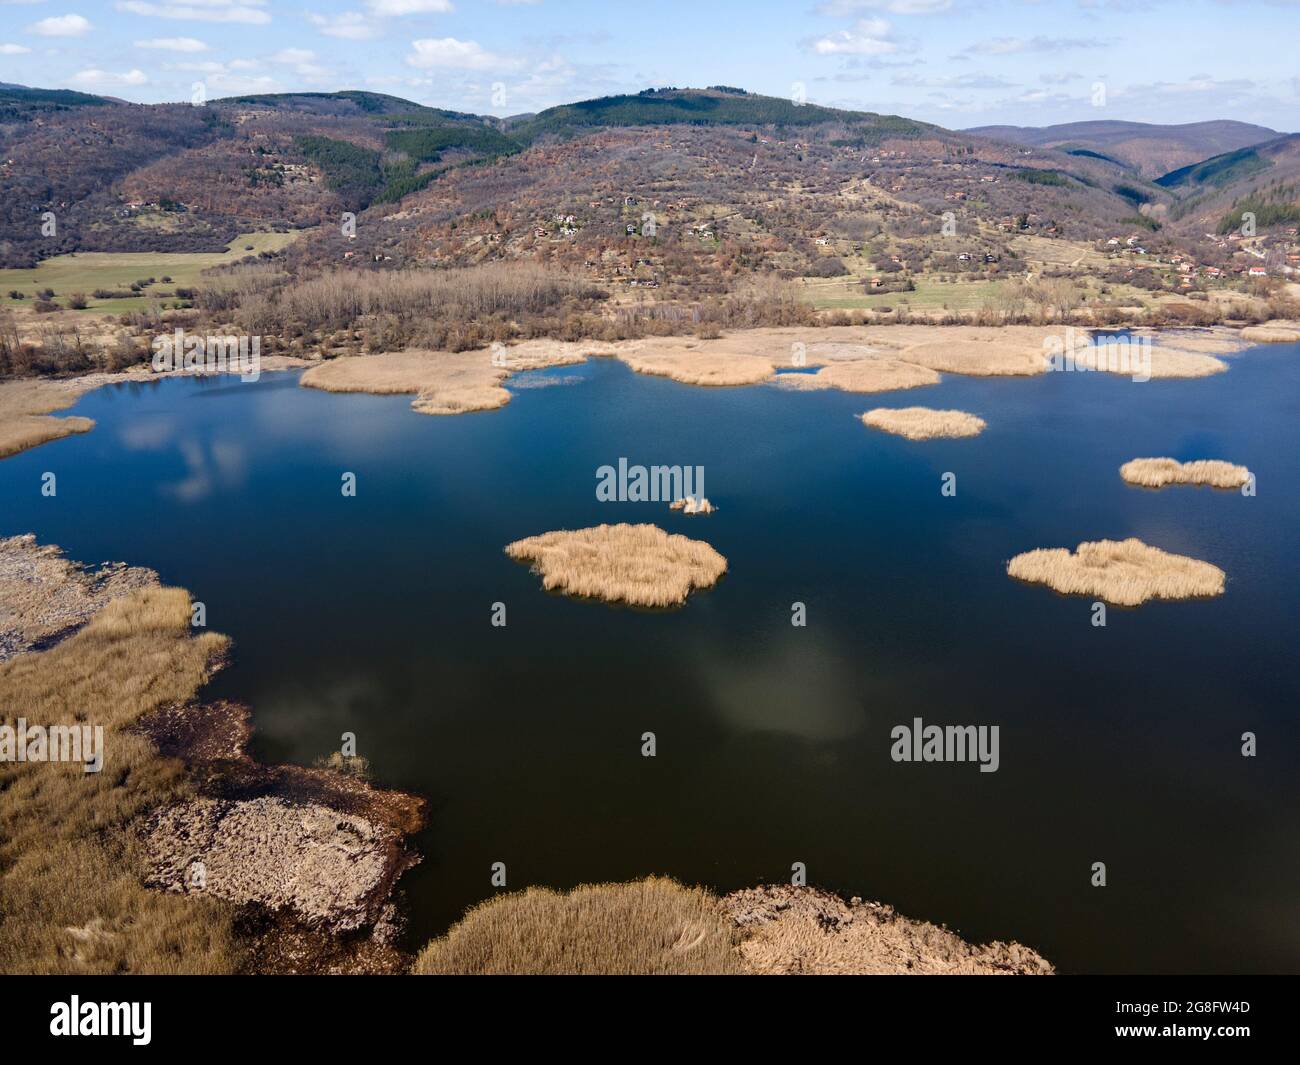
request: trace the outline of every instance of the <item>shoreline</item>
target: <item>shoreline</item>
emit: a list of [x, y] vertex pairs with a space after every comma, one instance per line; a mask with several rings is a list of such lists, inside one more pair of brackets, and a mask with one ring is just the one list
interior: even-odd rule
[[[421, 970], [418, 958], [459, 932], [487, 907], [510, 904], [519, 894], [497, 896], [470, 910], [417, 956], [397, 945], [404, 920], [399, 894], [401, 876], [421, 860], [407, 840], [427, 823], [427, 799], [405, 792], [377, 787], [335, 768], [259, 763], [246, 750], [253, 731], [250, 708], [237, 702], [202, 700], [200, 691], [229, 658], [228, 638], [190, 630], [189, 593], [160, 585], [154, 572], [120, 563], [87, 567], [27, 535], [0, 540], [0, 615], [20, 636], [49, 631], [41, 646], [20, 639], [0, 670], [0, 696], [53, 726], [70, 694], [105, 683], [102, 652], [118, 662], [118, 689], [131, 688], [138, 696], [121, 706], [99, 707], [111, 745], [105, 774], [49, 762], [0, 762], [0, 802], [31, 789], [34, 774], [50, 773], [37, 787], [81, 808], [81, 831], [64, 823], [62, 845], [77, 866], [94, 870], [86, 883], [46, 882], [55, 873], [44, 853], [50, 842], [39, 829], [0, 845], [0, 897], [12, 913], [24, 912], [24, 929], [0, 923], [0, 971], [16, 973], [176, 972], [314, 974], [395, 974]], [[729, 951], [717, 971], [753, 974], [816, 971], [882, 972], [1045, 973], [1054, 970], [1038, 953], [1018, 944], [974, 945], [935, 925], [902, 917], [883, 903], [848, 902], [816, 888], [777, 886], [746, 889], [718, 898], [704, 889], [690, 889], [709, 902]], [[134, 799], [124, 808], [82, 793], [116, 777], [132, 781]], [[626, 920], [620, 933], [649, 951], [657, 941], [649, 920]], [[142, 925], [157, 925], [158, 954], [141, 957], [134, 937]], [[704, 934], [689, 923], [681, 927], [673, 966]], [[652, 880], [596, 887], [610, 892], [659, 882]], [[20, 909], [25, 897], [48, 900], [32, 914]], [[39, 871], [20, 884], [11, 879], [32, 862]], [[29, 956], [32, 938], [46, 945], [42, 961]], [[150, 679], [175, 674], [170, 687]], [[818, 960], [809, 968], [809, 936]], [[193, 954], [176, 945], [198, 940]]]
[[[424, 414], [449, 415], [497, 410], [511, 401], [504, 384], [513, 373], [582, 363], [592, 356], [617, 358], [636, 372], [702, 387], [736, 387], [769, 383], [793, 392], [829, 389], [865, 394], [910, 390], [940, 383], [943, 375], [1021, 377], [1052, 372], [1047, 351], [1051, 338], [1059, 339], [1066, 326], [888, 325], [763, 327], [732, 331], [713, 341], [675, 335], [617, 342], [538, 339], [463, 352], [418, 349], [324, 359], [282, 355], [266, 355], [259, 368], [266, 372], [305, 369], [300, 385], [329, 392], [413, 395], [411, 409]], [[50, 378], [34, 377], [0, 380], [0, 459], [94, 428], [93, 420], [75, 415], [56, 417], [88, 392], [108, 384], [154, 381], [173, 374], [200, 375], [195, 369], [159, 374], [141, 366], [115, 373], [95, 371], [79, 376]], [[1229, 370], [1224, 358], [1269, 341], [1248, 339], [1244, 328], [1217, 326], [1134, 330], [1121, 326], [1068, 327], [1079, 337], [1122, 331], [1156, 339], [1151, 348], [1151, 380], [1197, 378]], [[809, 374], [777, 372], [815, 367]], [[1120, 372], [1101, 366], [1087, 372]]]

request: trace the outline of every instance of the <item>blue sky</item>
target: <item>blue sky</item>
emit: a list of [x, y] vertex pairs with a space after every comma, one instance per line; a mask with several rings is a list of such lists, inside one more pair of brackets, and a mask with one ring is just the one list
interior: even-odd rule
[[1107, 118], [1170, 123], [1232, 117], [1290, 131], [1300, 128], [1300, 70], [1293, 60], [1300, 33], [1300, 0], [851, 0], [595, 2], [590, 0], [0, 0], [0, 81], [99, 92], [141, 102], [190, 99], [194, 82], [202, 82], [207, 97], [262, 91], [370, 89], [453, 109], [505, 115], [646, 86], [727, 84], [782, 97], [802, 92], [810, 102], [907, 115], [955, 128], [990, 123], [1037, 124]]

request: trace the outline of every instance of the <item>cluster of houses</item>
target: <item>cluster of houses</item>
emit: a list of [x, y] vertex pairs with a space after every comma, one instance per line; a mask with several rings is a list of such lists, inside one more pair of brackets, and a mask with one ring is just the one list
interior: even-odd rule
[[[1174, 253], [1166, 260], [1156, 259], [1157, 265], [1171, 265], [1179, 275], [1178, 286], [1184, 289], [1192, 288], [1197, 277], [1212, 281], [1222, 280], [1230, 276], [1250, 278], [1266, 278], [1275, 273], [1290, 274], [1300, 270], [1300, 253], [1287, 243], [1275, 244], [1271, 247], [1261, 248], [1264, 238], [1244, 238], [1238, 232], [1221, 237], [1214, 234], [1205, 234], [1206, 238], [1218, 251], [1225, 251], [1238, 260], [1225, 267], [1198, 264], [1189, 253]], [[1147, 249], [1143, 247], [1138, 236], [1134, 235], [1126, 238], [1110, 237], [1104, 243], [1104, 249], [1113, 254], [1147, 255]], [[1258, 262], [1250, 263], [1246, 257], [1254, 257]]]

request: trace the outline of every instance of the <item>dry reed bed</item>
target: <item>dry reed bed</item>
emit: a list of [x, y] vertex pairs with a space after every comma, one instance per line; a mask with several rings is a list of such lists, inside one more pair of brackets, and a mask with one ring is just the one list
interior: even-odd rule
[[936, 438], [955, 438], [976, 436], [986, 428], [986, 421], [976, 416], [959, 410], [938, 410], [916, 406], [905, 408], [877, 408], [860, 415], [864, 425], [902, 436], [910, 440], [924, 440]]
[[209, 677], [227, 644], [218, 634], [191, 635], [189, 595], [181, 589], [146, 587], [109, 602], [81, 631], [46, 651], [21, 655], [0, 666], [0, 719], [12, 727], [20, 714], [31, 724], [90, 724], [104, 727], [104, 769], [87, 774], [79, 764], [0, 762], [0, 914], [0, 972], [14, 973], [231, 972], [241, 967], [242, 953], [233, 930], [233, 910], [213, 899], [181, 899], [149, 890], [142, 884], [143, 853], [128, 826], [160, 805], [192, 796], [191, 785], [179, 760], [163, 758], [149, 740], [128, 730], [139, 718], [165, 704], [188, 701]]
[[[81, 763], [0, 760], [0, 973], [213, 973], [332, 965], [346, 970], [397, 971], [403, 959], [376, 936], [336, 938], [382, 917], [392, 883], [411, 863], [398, 841], [419, 826], [421, 802], [399, 793], [382, 793], [324, 769], [257, 765], [244, 753], [247, 714], [196, 705], [192, 698], [222, 662], [229, 641], [214, 633], [192, 634], [190, 596], [182, 589], [158, 587], [153, 572], [114, 565], [93, 572], [22, 536], [0, 541], [0, 613], [25, 637], [35, 633], [53, 645], [0, 662], [0, 722], [15, 729], [20, 716], [31, 726], [84, 725], [103, 729], [102, 771], [87, 773]], [[293, 919], [264, 932], [238, 927], [230, 900], [290, 910]], [[208, 864], [209, 879], [201, 891], [187, 881], [196, 858]], [[316, 938], [311, 952], [301, 947], [308, 930]], [[170, 892], [148, 890], [148, 881], [164, 883]]]
[[473, 908], [442, 937], [427, 944], [412, 969], [418, 975], [469, 974], [559, 975], [914, 974], [1049, 974], [1053, 967], [1033, 950], [1015, 943], [971, 944], [932, 924], [911, 920], [878, 903], [849, 903], [818, 889], [781, 886], [742, 890], [720, 899], [705, 889], [685, 887], [669, 879], [654, 877], [630, 883], [583, 885], [566, 894], [539, 887], [492, 898]]
[[1258, 326], [1250, 326], [1243, 329], [1241, 335], [1243, 339], [1256, 343], [1291, 343], [1300, 342], [1300, 322], [1283, 320], [1273, 320]]
[[43, 379], [11, 381], [0, 384], [0, 459], [72, 434], [88, 432], [94, 425], [93, 420], [79, 416], [51, 417], [51, 413], [73, 405], [83, 392], [93, 388], [92, 376], [68, 380]]
[[928, 368], [889, 357], [879, 357], [833, 363], [820, 368], [815, 374], [791, 373], [778, 375], [776, 382], [783, 388], [794, 391], [809, 391], [832, 389], [863, 394], [910, 389], [938, 383], [941, 379], [938, 373]]
[[700, 888], [687, 888], [662, 877], [624, 884], [583, 885], [566, 894], [540, 887], [493, 898], [471, 909], [446, 935], [429, 943], [418, 956], [412, 971], [419, 975], [468, 974], [632, 975], [709, 974], [733, 975], [743, 971], [735, 947], [739, 938], [733, 925], [719, 913], [716, 898]]
[[1137, 606], [1152, 599], [1177, 600], [1221, 595], [1224, 590], [1226, 578], [1224, 571], [1209, 563], [1164, 551], [1133, 538], [1122, 541], [1104, 540], [1079, 544], [1075, 552], [1063, 548], [1039, 549], [1017, 555], [1008, 562], [1007, 571], [1010, 576], [1028, 582], [1044, 584], [1063, 594], [1096, 596], [1114, 605]]
[[325, 391], [379, 394], [416, 394], [411, 406], [416, 412], [434, 415], [447, 415], [497, 409], [510, 401], [510, 393], [502, 385], [512, 372], [583, 363], [588, 355], [607, 354], [607, 346], [597, 343], [584, 344], [537, 340], [505, 348], [495, 360], [491, 351], [439, 352], [418, 349], [382, 354], [336, 358], [312, 367], [300, 378], [300, 385]]
[[823, 367], [817, 374], [780, 374], [779, 384], [794, 390], [833, 388], [856, 392], [887, 391], [936, 383], [941, 372], [986, 376], [1033, 375], [1047, 371], [1043, 340], [1052, 333], [1046, 327], [912, 326], [836, 326], [819, 328], [765, 327], [734, 332], [713, 341], [677, 336], [647, 338], [621, 344], [617, 355], [637, 372], [666, 376], [682, 383], [702, 385], [745, 385], [771, 380], [777, 367], [804, 366]]
[[767, 380], [773, 376], [775, 364], [769, 359], [754, 355], [699, 350], [695, 351], [654, 351], [648, 352], [628, 351], [620, 353], [619, 358], [638, 373], [669, 378], [677, 382], [700, 386], [724, 387], [750, 385]]
[[110, 601], [141, 587], [157, 587], [157, 575], [151, 570], [112, 562], [96, 569], [67, 561], [57, 547], [36, 545], [35, 536], [28, 534], [0, 540], [0, 662], [70, 635]]
[[569, 531], [554, 531], [514, 542], [504, 549], [510, 558], [531, 563], [533, 570], [541, 576], [545, 590], [610, 602], [649, 607], [681, 606], [693, 590], [711, 587], [727, 570], [727, 560], [707, 543], [667, 532], [651, 524], [632, 525], [623, 523]]
[[1219, 460], [1197, 460], [1183, 463], [1167, 457], [1134, 459], [1121, 466], [1120, 474], [1127, 483], [1156, 488], [1172, 484], [1206, 485], [1225, 489], [1238, 488], [1247, 483], [1251, 473], [1246, 467]]

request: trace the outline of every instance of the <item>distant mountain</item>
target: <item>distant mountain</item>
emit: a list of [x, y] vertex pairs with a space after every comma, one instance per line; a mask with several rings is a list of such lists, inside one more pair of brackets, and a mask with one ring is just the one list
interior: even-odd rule
[[[587, 260], [595, 262], [605, 237], [625, 239], [649, 209], [712, 234], [741, 270], [801, 271], [820, 264], [832, 230], [866, 239], [891, 214], [918, 237], [951, 212], [972, 232], [1034, 233], [1088, 240], [1112, 232], [1142, 210], [1173, 206], [1179, 193], [1154, 185], [1103, 150], [1063, 151], [960, 133], [901, 116], [829, 108], [717, 86], [704, 89], [658, 89], [577, 102], [507, 119], [435, 108], [385, 94], [355, 91], [243, 95], [206, 102], [142, 105], [61, 90], [0, 86], [0, 265], [23, 265], [66, 251], [213, 250], [248, 228], [317, 229], [319, 256], [338, 257], [330, 226], [345, 211], [370, 213], [349, 251], [355, 259], [452, 264], [547, 253], [550, 227], [560, 226]], [[47, 210], [58, 216], [58, 237], [48, 239], [36, 223]]]
[[1252, 146], [1279, 137], [1279, 131], [1243, 122], [1222, 120], [1176, 125], [1161, 125], [1108, 120], [1070, 123], [1041, 127], [987, 126], [968, 129], [966, 133], [1019, 143], [1052, 148], [1072, 154], [1100, 156], [1129, 167], [1139, 175], [1150, 179], [1218, 154]]
[[1227, 232], [1241, 225], [1241, 214], [1249, 210], [1255, 217], [1257, 230], [1263, 231], [1275, 226], [1300, 226], [1300, 134], [1288, 134], [1257, 145], [1220, 154], [1170, 172], [1157, 179], [1155, 183], [1178, 197], [1170, 213], [1170, 219], [1182, 229], [1191, 232]]
[[896, 116], [836, 109], [754, 94], [731, 88], [716, 87], [709, 89], [654, 89], [635, 94], [610, 96], [551, 108], [508, 125], [508, 132], [527, 142], [546, 134], [572, 136], [593, 129], [660, 125], [805, 127], [843, 122], [864, 139], [876, 140], [884, 136], [915, 136], [929, 132], [947, 132], [928, 124]]
[[0, 83], [0, 123], [29, 120], [35, 115], [79, 107], [104, 105], [113, 102], [106, 98], [70, 90], [57, 90], [39, 89], [8, 83]]

